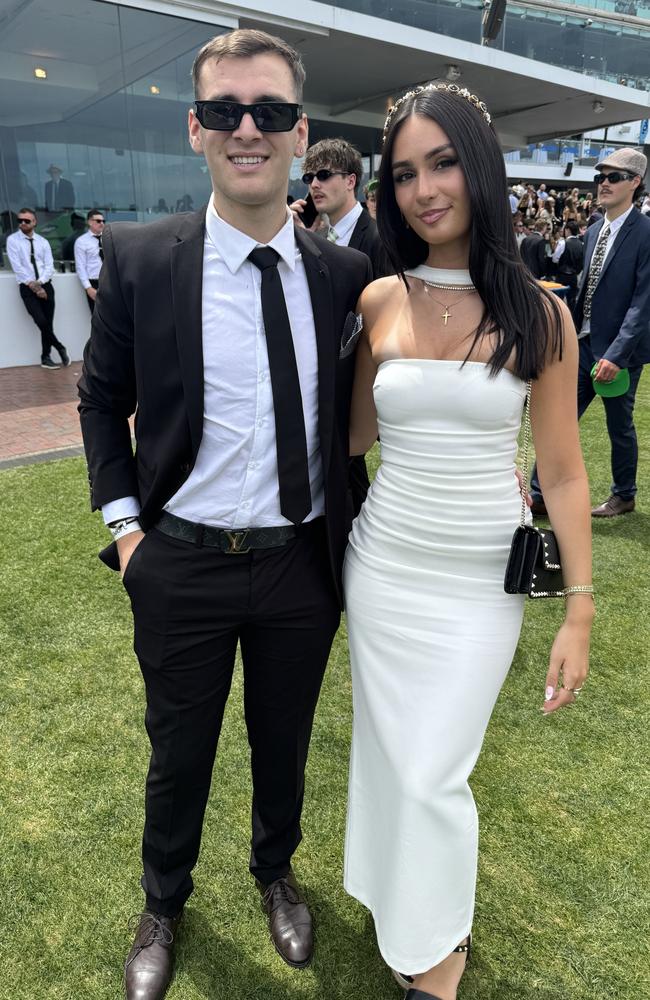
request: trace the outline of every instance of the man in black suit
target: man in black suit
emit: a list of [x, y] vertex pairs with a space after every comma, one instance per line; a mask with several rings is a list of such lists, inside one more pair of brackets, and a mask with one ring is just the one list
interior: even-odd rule
[[[242, 655], [253, 786], [251, 871], [262, 895], [276, 949], [287, 963], [298, 968], [310, 962], [313, 946], [311, 918], [291, 870], [291, 858], [299, 842], [305, 766], [315, 707], [341, 608], [341, 571], [345, 546], [349, 411], [356, 331], [353, 309], [371, 274], [366, 257], [296, 228], [286, 204], [290, 163], [305, 152], [309, 130], [300, 103], [304, 71], [299, 55], [284, 42], [259, 31], [243, 30], [216, 37], [199, 51], [193, 71], [197, 104], [188, 116], [191, 148], [206, 157], [214, 190], [206, 211], [168, 217], [146, 226], [124, 224], [106, 227], [103, 237], [104, 262], [79, 391], [93, 507], [101, 509], [116, 541], [102, 557], [122, 574], [135, 619], [135, 646], [145, 683], [152, 755], [147, 783], [143, 857], [146, 904], [125, 969], [127, 1000], [161, 1000], [170, 981], [177, 924], [190, 893], [220, 728], [239, 641]], [[132, 454], [128, 417], [136, 407], [136, 455]]]
[[63, 170], [59, 167], [51, 164], [46, 171], [50, 176], [51, 179], [45, 184], [45, 199], [46, 209], [51, 212], [74, 208], [75, 203], [75, 195], [72, 183], [66, 179], [62, 177]]
[[528, 268], [536, 278], [541, 279], [545, 278], [548, 269], [547, 242], [546, 238], [549, 228], [549, 221], [539, 220], [534, 223], [533, 231], [522, 241], [520, 248], [521, 257]]
[[[630, 147], [615, 151], [597, 166], [598, 201], [605, 211], [605, 218], [588, 229], [585, 239], [584, 268], [574, 311], [574, 319], [580, 343], [580, 359], [578, 383], [578, 413], [582, 415], [596, 394], [591, 373], [596, 365], [593, 378], [596, 383], [611, 383], [623, 368], [629, 371], [630, 385], [625, 394], [603, 398], [611, 446], [612, 482], [611, 493], [607, 500], [592, 509], [592, 516], [609, 518], [631, 512], [635, 506], [638, 448], [633, 416], [636, 390], [645, 364], [650, 362], [650, 221], [635, 209], [634, 202], [647, 168], [647, 159], [643, 153]], [[531, 481], [534, 514], [546, 514], [539, 483], [535, 474]]]
[[[328, 239], [342, 246], [349, 246], [364, 253], [370, 258], [374, 279], [393, 273], [384, 254], [375, 221], [356, 199], [363, 173], [362, 159], [359, 152], [352, 144], [341, 138], [321, 140], [310, 147], [305, 158], [303, 180], [308, 187], [314, 203], [319, 213], [329, 221]], [[299, 211], [300, 201], [293, 207]]]
[[555, 276], [556, 280], [569, 288], [566, 299], [570, 311], [574, 309], [578, 280], [578, 276], [583, 269], [584, 257], [584, 246], [578, 235], [578, 224], [570, 219], [565, 225], [563, 238], [559, 240], [551, 259], [556, 266]]
[[[326, 228], [319, 227], [318, 219], [313, 228], [325, 234], [329, 240], [340, 246], [349, 246], [366, 254], [370, 261], [374, 278], [380, 278], [393, 272], [380, 240], [376, 223], [358, 201], [357, 196], [363, 172], [361, 155], [353, 145], [343, 138], [322, 139], [310, 147], [305, 158], [303, 180], [307, 186], [320, 217], [326, 221]], [[352, 514], [357, 515], [369, 489], [369, 479], [364, 455], [350, 458], [349, 479]], [[306, 202], [300, 199], [291, 206], [299, 218]]]

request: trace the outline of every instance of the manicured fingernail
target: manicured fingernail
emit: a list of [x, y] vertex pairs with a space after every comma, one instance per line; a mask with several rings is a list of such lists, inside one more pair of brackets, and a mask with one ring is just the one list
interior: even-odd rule
[[555, 688], [549, 685], [546, 689], [545, 696], [545, 700], [549, 702], [552, 698], [554, 694]]

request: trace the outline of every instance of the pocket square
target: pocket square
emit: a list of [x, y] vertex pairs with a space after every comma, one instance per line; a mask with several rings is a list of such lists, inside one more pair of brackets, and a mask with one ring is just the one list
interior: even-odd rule
[[350, 311], [346, 318], [341, 339], [339, 355], [339, 360], [343, 360], [352, 354], [355, 349], [360, 335], [363, 328], [363, 318], [361, 314], [356, 314]]

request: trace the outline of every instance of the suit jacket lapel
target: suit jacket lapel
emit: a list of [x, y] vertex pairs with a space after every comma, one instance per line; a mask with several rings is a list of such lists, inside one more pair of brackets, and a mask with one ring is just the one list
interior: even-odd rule
[[594, 230], [594, 235], [592, 238], [590, 230], [585, 239], [585, 252], [581, 282], [577, 294], [576, 301], [580, 298], [587, 285], [589, 271], [593, 254], [598, 238], [601, 229], [604, 224], [604, 219], [602, 223], [596, 223], [590, 228]]
[[316, 243], [297, 226], [295, 232], [297, 242], [302, 255], [311, 299], [317, 343], [319, 416], [318, 423], [323, 470], [325, 475], [328, 467], [332, 441], [337, 353], [338, 344], [335, 336], [333, 310], [333, 292], [330, 272]]
[[349, 241], [348, 245], [354, 249], [359, 249], [363, 241], [363, 237], [368, 225], [369, 215], [363, 210], [356, 223]]
[[177, 234], [177, 243], [171, 248], [171, 274], [174, 320], [184, 393], [194, 457], [198, 451], [201, 440], [203, 427], [204, 382], [202, 342], [202, 292], [205, 209], [184, 218]]
[[616, 236], [614, 243], [607, 256], [602, 269], [600, 279], [601, 280], [633, 227], [636, 220], [636, 213], [634, 209], [625, 221], [619, 232]]

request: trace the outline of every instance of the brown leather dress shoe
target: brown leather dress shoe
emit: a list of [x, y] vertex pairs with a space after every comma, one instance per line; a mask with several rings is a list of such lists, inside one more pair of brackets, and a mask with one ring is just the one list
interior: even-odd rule
[[180, 916], [172, 918], [144, 911], [141, 915], [133, 945], [125, 962], [124, 982], [127, 1000], [162, 1000], [172, 977], [173, 967], [173, 947]]
[[278, 879], [266, 886], [257, 881], [258, 888], [262, 895], [263, 907], [268, 915], [271, 937], [277, 952], [287, 964], [298, 969], [309, 965], [313, 955], [313, 931], [311, 914], [300, 892], [293, 871], [286, 876]]
[[617, 516], [631, 512], [635, 509], [635, 502], [634, 498], [627, 500], [612, 494], [607, 501], [592, 509], [591, 513], [592, 517], [601, 517], [608, 518]]

